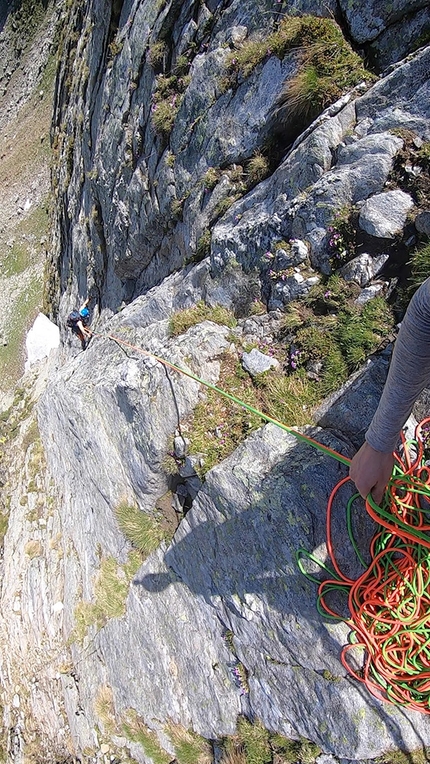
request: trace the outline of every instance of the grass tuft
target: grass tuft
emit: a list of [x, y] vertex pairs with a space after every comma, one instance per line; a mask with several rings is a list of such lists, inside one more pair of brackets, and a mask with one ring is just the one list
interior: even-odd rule
[[25, 546], [25, 554], [31, 559], [42, 556], [42, 545], [40, 540], [33, 539], [27, 542]]
[[346, 91], [350, 89], [364, 79], [373, 79], [372, 75], [366, 71], [360, 58], [351, 48], [344, 38], [339, 27], [332, 21], [328, 19], [318, 19], [321, 30], [321, 38], [310, 42], [306, 40], [299, 54], [299, 65], [296, 75], [289, 80], [286, 87], [284, 105], [293, 117], [302, 122], [309, 122], [325, 108], [336, 100]]
[[293, 764], [300, 761], [300, 764], [313, 764], [322, 751], [317, 745], [306, 739], [302, 738], [298, 741], [288, 739], [279, 734], [273, 734], [270, 738], [271, 747], [280, 758], [283, 764]]
[[159, 74], [156, 79], [156, 86], [152, 98], [152, 109], [151, 111], [152, 121], [155, 131], [165, 138], [167, 138], [172, 130], [175, 119], [178, 112], [185, 92], [190, 82], [190, 75], [182, 73], [182, 68], [176, 70], [178, 74], [172, 73], [169, 75]]
[[269, 764], [272, 760], [272, 754], [269, 741], [269, 733], [258, 719], [253, 724], [245, 717], [239, 717], [237, 727], [238, 737], [245, 751], [247, 764]]
[[409, 294], [412, 295], [430, 274], [430, 242], [429, 242], [415, 249], [408, 264], [411, 270], [411, 274], [409, 280]]
[[89, 627], [96, 626], [97, 630], [101, 629], [110, 618], [122, 617], [126, 610], [126, 603], [130, 583], [142, 561], [140, 553], [133, 552], [128, 555], [127, 563], [121, 567], [113, 557], [108, 557], [103, 559], [94, 584], [95, 601], [91, 602], [83, 600], [77, 603], [74, 613], [75, 625], [70, 640], [82, 643]]
[[166, 733], [170, 739], [174, 747], [177, 764], [211, 764], [213, 759], [211, 747], [206, 740], [192, 731], [187, 730], [178, 724], [170, 721], [166, 728]]
[[159, 40], [150, 45], [148, 53], [148, 57], [151, 67], [156, 68], [162, 64], [165, 57], [167, 53], [167, 47], [164, 41]]
[[169, 764], [172, 760], [172, 756], [162, 749], [155, 732], [149, 729], [141, 718], [134, 709], [128, 709], [125, 715], [125, 718], [122, 724], [122, 733], [130, 740], [138, 744], [142, 747], [144, 754], [152, 760], [153, 764]]
[[115, 709], [113, 691], [111, 687], [107, 685], [99, 687], [94, 703], [94, 711], [102, 725], [106, 734], [111, 735], [117, 732], [117, 725], [115, 715]]
[[219, 180], [221, 176], [221, 171], [219, 168], [209, 167], [205, 174], [203, 178], [203, 183], [205, 187], [209, 190], [213, 190]]
[[163, 530], [157, 517], [148, 514], [139, 509], [136, 505], [133, 505], [124, 500], [115, 509], [115, 513], [120, 529], [137, 550], [144, 555], [148, 555], [158, 547], [164, 537]]
[[246, 754], [237, 736], [230, 738], [226, 738], [223, 742], [223, 752], [221, 760], [221, 764], [247, 764]]
[[402, 750], [390, 751], [374, 760], [376, 764], [427, 764], [430, 756], [430, 747], [425, 747], [411, 751], [400, 751]]
[[201, 301], [193, 307], [173, 314], [170, 319], [169, 327], [171, 336], [177, 336], [185, 333], [189, 328], [206, 320], [232, 328], [236, 325], [236, 321], [232, 312], [225, 308], [219, 305], [212, 307]]
[[308, 379], [304, 370], [300, 368], [295, 374], [288, 376], [278, 374], [268, 375], [264, 390], [264, 408], [270, 416], [290, 426], [294, 425], [299, 426], [310, 422], [311, 412], [319, 400], [319, 393], [316, 382]]
[[128, 593], [128, 582], [122, 570], [114, 558], [110, 557], [103, 559], [102, 561], [98, 577], [94, 588], [97, 606], [104, 620], [111, 618], [117, 618], [121, 616], [125, 613], [125, 603]]
[[154, 102], [152, 113], [152, 121], [155, 131], [165, 137], [169, 135], [172, 129], [180, 103], [172, 96], [170, 100], [166, 98], [164, 99], [159, 99]]
[[194, 262], [199, 262], [210, 254], [211, 240], [211, 233], [209, 229], [206, 229], [199, 238], [197, 242], [195, 254], [193, 255], [192, 260]]
[[273, 55], [281, 59], [291, 50], [297, 51], [298, 68], [295, 75], [287, 82], [281, 101], [284, 112], [283, 121], [287, 123], [292, 120], [301, 124], [310, 122], [319, 113], [348, 90], [363, 80], [374, 79], [373, 75], [366, 70], [360, 57], [352, 49], [345, 39], [339, 26], [331, 19], [318, 17], [311, 15], [285, 16], [275, 31], [263, 38], [250, 37], [238, 49], [231, 52], [226, 60], [230, 73], [236, 73], [246, 78], [263, 61]]
[[[197, 404], [190, 419], [189, 431], [190, 447], [190, 452], [204, 454], [203, 467], [197, 469], [202, 476], [217, 463], [228, 456], [243, 440], [249, 434], [263, 424], [260, 417], [249, 412], [232, 401], [209, 389], [206, 393], [206, 398]], [[243, 370], [236, 357], [227, 352], [222, 358], [220, 377], [218, 386], [252, 406], [257, 407], [259, 402], [257, 393], [248, 374]]]
[[256, 151], [249, 161], [247, 165], [248, 185], [251, 186], [260, 182], [269, 174], [269, 163], [267, 158], [260, 152]]

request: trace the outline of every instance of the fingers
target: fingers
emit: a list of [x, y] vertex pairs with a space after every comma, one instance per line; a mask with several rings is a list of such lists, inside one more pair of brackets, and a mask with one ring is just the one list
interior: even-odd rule
[[384, 484], [379, 483], [372, 487], [372, 488], [370, 492], [375, 503], [379, 505], [381, 504], [384, 494], [386, 486], [385, 482]]
[[361, 496], [365, 499], [370, 492], [376, 504], [381, 504], [386, 486], [391, 476], [393, 466], [394, 458], [392, 453], [377, 452], [366, 441], [352, 460], [350, 467], [350, 476], [357, 488]]

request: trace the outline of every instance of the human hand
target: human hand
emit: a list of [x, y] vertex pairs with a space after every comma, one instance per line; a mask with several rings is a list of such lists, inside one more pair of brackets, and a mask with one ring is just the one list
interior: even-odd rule
[[349, 473], [350, 477], [355, 484], [360, 494], [365, 499], [370, 492], [377, 505], [381, 503], [386, 486], [391, 476], [394, 462], [394, 457], [392, 453], [381, 452], [376, 450], [366, 441], [352, 459]]

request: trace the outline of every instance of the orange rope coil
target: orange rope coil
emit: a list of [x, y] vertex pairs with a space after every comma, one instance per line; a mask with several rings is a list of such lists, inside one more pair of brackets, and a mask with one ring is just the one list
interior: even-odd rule
[[[370, 546], [371, 561], [364, 573], [355, 580], [345, 575], [337, 562], [331, 536], [333, 503], [339, 491], [350, 479], [346, 477], [336, 485], [330, 496], [327, 509], [327, 546], [332, 568], [332, 577], [319, 583], [318, 594], [318, 609], [325, 615], [345, 621], [351, 628], [350, 643], [342, 649], [341, 662], [350, 674], [365, 685], [376, 698], [425, 713], [430, 715], [430, 472], [424, 462], [424, 445], [430, 425], [430, 418], [418, 424], [413, 442], [403, 442], [402, 456], [395, 454], [395, 466], [381, 506], [376, 505], [369, 494], [365, 503], [367, 512], [379, 524]], [[345, 618], [334, 611], [328, 602], [330, 592], [341, 589], [347, 596], [349, 616]], [[318, 562], [313, 556], [301, 550], [298, 554], [299, 567], [307, 577], [316, 580], [303, 569], [301, 558], [306, 557]], [[351, 667], [351, 658], [358, 658], [358, 651], [365, 655], [360, 668]], [[351, 512], [352, 503], [359, 495], [355, 494], [348, 503], [347, 512]], [[351, 540], [362, 562], [362, 558], [351, 535]], [[326, 570], [328, 566], [319, 564]]]

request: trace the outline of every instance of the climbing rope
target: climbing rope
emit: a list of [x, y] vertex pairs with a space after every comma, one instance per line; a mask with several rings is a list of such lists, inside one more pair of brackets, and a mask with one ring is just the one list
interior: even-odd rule
[[[355, 503], [362, 500], [356, 492], [346, 504], [346, 521], [351, 544], [365, 572], [355, 580], [344, 573], [338, 563], [332, 539], [333, 504], [351, 478], [346, 477], [339, 481], [330, 495], [327, 507], [327, 548], [331, 566], [322, 562], [305, 550], [298, 550], [297, 557], [299, 568], [306, 577], [318, 584], [317, 608], [326, 617], [344, 621], [350, 628], [349, 643], [342, 649], [341, 660], [346, 670], [377, 698], [430, 715], [430, 468], [426, 466], [424, 449], [425, 431], [430, 425], [430, 417], [417, 426], [414, 439], [408, 442], [403, 439], [401, 453], [395, 454], [395, 466], [381, 505], [377, 505], [369, 494], [365, 502], [366, 511], [378, 525], [370, 545], [370, 564], [364, 560], [353, 534], [352, 517]], [[307, 443], [347, 466], [351, 461], [345, 456], [258, 410], [238, 398], [181, 367], [111, 334], [105, 335], [94, 333], [151, 358], [163, 365], [198, 382], [266, 421], [276, 425], [299, 440]], [[330, 603], [334, 593], [342, 594], [347, 604], [349, 616], [336, 612]], [[305, 559], [310, 560], [327, 574], [328, 578], [321, 581], [306, 570]]]
[[309, 444], [347, 466], [350, 464], [350, 459], [332, 449], [305, 435], [294, 428], [288, 426], [276, 419], [253, 407], [235, 396], [199, 377], [190, 371], [160, 357], [149, 351], [128, 342], [119, 337], [109, 334], [102, 334], [93, 332], [93, 336], [110, 339], [120, 345], [158, 361], [162, 365], [190, 378], [191, 379], [223, 396], [251, 413], [256, 415], [267, 422], [274, 424], [295, 437], [297, 439]]
[[[344, 620], [350, 628], [349, 644], [342, 649], [341, 662], [350, 674], [365, 685], [370, 693], [379, 699], [430, 715], [430, 475], [425, 463], [423, 443], [423, 429], [429, 425], [430, 419], [426, 419], [417, 426], [414, 439], [408, 443], [403, 440], [402, 455], [395, 454], [395, 466], [381, 506], [376, 505], [370, 494], [365, 502], [367, 511], [378, 525], [370, 545], [370, 562], [367, 566], [359, 551], [353, 536], [351, 518], [354, 502], [359, 498], [357, 493], [349, 499], [346, 510], [349, 535], [358, 558], [365, 569], [361, 576], [354, 580], [345, 574], [338, 563], [332, 539], [333, 505], [339, 493], [349, 478], [342, 479], [332, 491], [327, 508], [327, 547], [332, 570], [302, 549], [297, 554], [300, 569], [309, 578], [319, 584], [317, 605], [320, 613], [338, 620]], [[303, 560], [309, 558], [331, 576], [322, 582], [307, 572]], [[350, 616], [344, 617], [334, 610], [330, 603], [335, 592], [343, 593]]]

